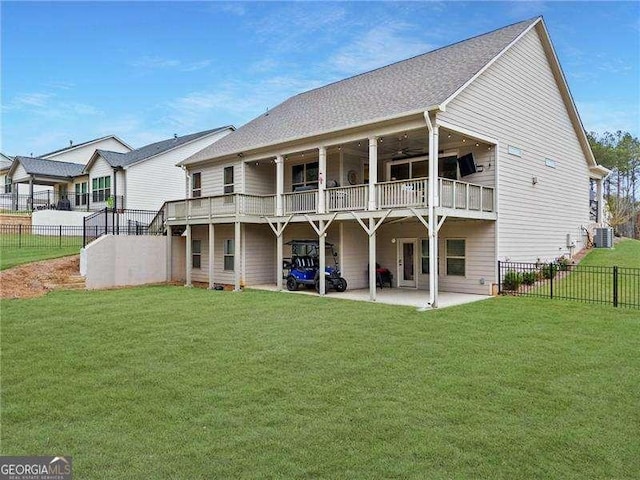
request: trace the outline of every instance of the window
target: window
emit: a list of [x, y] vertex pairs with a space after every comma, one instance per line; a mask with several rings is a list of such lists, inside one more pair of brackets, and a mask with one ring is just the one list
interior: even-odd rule
[[440, 176], [444, 178], [456, 180], [458, 177], [458, 160], [457, 155], [453, 156], [439, 157], [439, 168]]
[[224, 167], [224, 194], [230, 194], [234, 193], [234, 166]]
[[430, 274], [429, 261], [429, 239], [421, 239], [421, 274]]
[[233, 239], [225, 239], [224, 242], [224, 270], [228, 271], [229, 270], [234, 271], [234, 253], [235, 247]]
[[105, 177], [92, 178], [92, 202], [105, 202], [111, 195], [111, 176], [103, 176]]
[[446, 274], [453, 276], [466, 276], [466, 271], [465, 265], [466, 261], [466, 240], [462, 239], [446, 239]]
[[201, 197], [201, 172], [197, 172], [192, 174], [192, 180], [191, 178], [192, 184], [192, 198], [196, 198]]
[[88, 199], [88, 193], [87, 195], [88, 186], [87, 182], [83, 182], [75, 184], [75, 206], [87, 205]]
[[5, 175], [4, 189], [4, 193], [11, 193], [12, 189], [12, 180], [10, 177], [6, 176]]
[[201, 240], [192, 240], [192, 268], [197, 269], [201, 269], [201, 253], [202, 255], [201, 246]]
[[292, 190], [294, 191], [301, 187], [318, 188], [319, 163], [317, 162], [297, 165], [292, 166]]

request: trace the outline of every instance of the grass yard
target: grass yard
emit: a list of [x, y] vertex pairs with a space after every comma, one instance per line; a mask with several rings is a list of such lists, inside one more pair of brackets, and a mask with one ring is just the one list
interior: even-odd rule
[[640, 268], [640, 240], [626, 239], [615, 244], [614, 249], [593, 249], [584, 259], [580, 264], [591, 266], [616, 266], [630, 268]]
[[0, 270], [27, 263], [43, 260], [78, 254], [80, 252], [81, 244], [70, 246], [56, 246], [48, 247], [44, 246], [26, 247], [4, 246], [0, 247]]
[[524, 479], [640, 478], [640, 312], [568, 302], [505, 297], [423, 314], [409, 308], [271, 292], [219, 292], [163, 286], [95, 292], [54, 292], [40, 299], [2, 301], [2, 455], [73, 455], [75, 478], [106, 479], [150, 478], [443, 479], [461, 478]]

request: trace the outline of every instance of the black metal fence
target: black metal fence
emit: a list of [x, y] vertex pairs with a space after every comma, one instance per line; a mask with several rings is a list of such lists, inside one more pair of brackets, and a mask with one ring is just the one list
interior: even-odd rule
[[157, 213], [157, 211], [124, 209], [119, 210], [106, 208], [84, 218], [83, 227], [83, 247], [92, 241], [105, 234], [122, 235], [140, 235], [155, 234], [155, 231], [150, 231], [149, 227]]
[[573, 300], [584, 302], [611, 305], [615, 307], [640, 308], [640, 268], [636, 268], [577, 265], [562, 262], [558, 263], [534, 263], [498, 262], [499, 280], [499, 293], [504, 294]]
[[[68, 193], [60, 195], [52, 190], [34, 192], [33, 196], [28, 194], [6, 193], [0, 194], [0, 210], [13, 211], [22, 211], [24, 212], [38, 210], [66, 210], [85, 211], [96, 210], [97, 207], [103, 209], [105, 205], [104, 198], [92, 198], [89, 193]], [[113, 207], [120, 208], [124, 203], [124, 196], [111, 196], [109, 202], [113, 202]]]
[[77, 247], [79, 250], [83, 245], [83, 228], [80, 226], [65, 226], [61, 225], [53, 226], [11, 225], [0, 225], [0, 248], [31, 248], [35, 247], [52, 248], [62, 248]]

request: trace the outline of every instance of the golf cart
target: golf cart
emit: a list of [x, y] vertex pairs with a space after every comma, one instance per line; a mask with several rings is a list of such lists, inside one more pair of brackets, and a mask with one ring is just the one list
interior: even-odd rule
[[[316, 288], [316, 291], [320, 292], [319, 255], [319, 242], [316, 240], [293, 240], [285, 244], [291, 246], [292, 252], [290, 259], [285, 260], [284, 265], [284, 274], [283, 276], [286, 280], [286, 286], [289, 291], [296, 291], [300, 285], [304, 285], [308, 288]], [[337, 252], [335, 252], [333, 244], [329, 243], [325, 243], [325, 247], [330, 253], [334, 261], [334, 266], [325, 266], [324, 276], [325, 280], [326, 290], [332, 288], [339, 292], [344, 292], [347, 288], [347, 283], [345, 279], [340, 276], [340, 272], [337, 260]]]

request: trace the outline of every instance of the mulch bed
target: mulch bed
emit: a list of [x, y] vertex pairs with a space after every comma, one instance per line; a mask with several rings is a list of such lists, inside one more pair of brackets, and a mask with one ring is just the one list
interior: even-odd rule
[[79, 255], [74, 256], [36, 262], [17, 266], [0, 272], [0, 298], [4, 299], [23, 298], [32, 298], [42, 296], [54, 289], [63, 288], [70, 278], [79, 274]]

